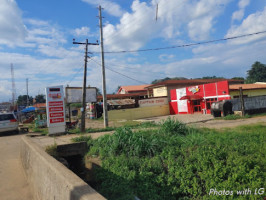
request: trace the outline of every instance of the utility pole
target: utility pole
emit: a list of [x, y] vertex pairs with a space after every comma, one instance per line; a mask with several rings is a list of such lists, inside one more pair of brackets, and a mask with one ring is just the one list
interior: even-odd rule
[[16, 93], [15, 85], [14, 72], [13, 64], [11, 62], [11, 67], [10, 65], [11, 69], [11, 73], [12, 85], [12, 100], [13, 112], [15, 108]]
[[241, 106], [241, 114], [243, 118], [245, 115], [245, 108], [244, 103], [243, 92], [242, 87], [239, 87], [239, 94], [241, 95], [239, 95]]
[[105, 128], [108, 127], [108, 120], [107, 105], [106, 90], [105, 73], [104, 55], [104, 53], [103, 38], [102, 21], [102, 15], [101, 11], [102, 9], [100, 5], [99, 8], [99, 18], [100, 34], [101, 51], [102, 65], [102, 81], [103, 97], [103, 104], [104, 120], [104, 126]]
[[75, 42], [75, 39], [73, 39], [73, 44], [85, 45], [85, 49], [84, 70], [83, 86], [82, 91], [82, 110], [81, 121], [81, 132], [85, 132], [85, 119], [86, 103], [86, 84], [87, 68], [88, 52], [88, 45], [100, 45], [97, 43], [88, 43], [88, 39], [87, 38], [85, 43], [79, 42]]
[[29, 106], [29, 102], [28, 89], [28, 78], [26, 78], [26, 84], [27, 98], [27, 103], [26, 101], [27, 104], [27, 108]]

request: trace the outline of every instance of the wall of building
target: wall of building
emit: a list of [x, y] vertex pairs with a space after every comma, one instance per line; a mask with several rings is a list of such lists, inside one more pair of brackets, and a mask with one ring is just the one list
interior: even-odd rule
[[[243, 90], [243, 95], [247, 95], [248, 97], [257, 96], [261, 96], [266, 95], [266, 89], [255, 89], [253, 90]], [[234, 96], [239, 96], [239, 91], [230, 91], [230, 95], [232, 99]]]
[[153, 90], [153, 96], [155, 97], [159, 97], [168, 96], [167, 87], [163, 86], [165, 87], [161, 87], [155, 88]]
[[122, 120], [124, 119], [129, 120], [133, 120], [145, 118], [160, 116], [169, 115], [170, 113], [169, 109], [169, 105], [163, 105], [161, 106], [157, 106], [147, 107], [128, 109], [118, 110], [114, 110], [108, 111], [108, 118], [111, 120]]

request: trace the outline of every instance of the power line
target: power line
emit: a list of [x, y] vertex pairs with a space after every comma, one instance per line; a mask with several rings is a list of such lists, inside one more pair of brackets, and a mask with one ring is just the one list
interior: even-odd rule
[[[80, 67], [80, 69], [78, 69], [78, 70], [74, 75], [69, 82], [66, 83], [66, 85], [69, 85], [80, 72], [83, 67], [84, 66]], [[88, 64], [90, 61], [89, 59]]]
[[[231, 37], [224, 38], [212, 40], [207, 41], [203, 42], [191, 43], [189, 44], [177, 45], [165, 47], [152, 48], [136, 50], [131, 50], [113, 51], [108, 51], [103, 53], [106, 53], [110, 54], [115, 53], [134, 53], [141, 52], [154, 51], [170, 49], [178, 48], [182, 48], [187, 47], [200, 45], [205, 44], [213, 43], [223, 41], [232, 40], [250, 36], [257, 35], [261, 34], [266, 33], [266, 31], [263, 31], [259, 32], [247, 34]], [[94, 53], [101, 53], [99, 52], [91, 52]]]
[[[116, 71], [110, 68], [105, 66], [105, 68], [113, 72], [118, 74], [127, 78], [135, 81], [143, 84], [150, 84], [145, 82], [144, 82], [131, 77], [124, 74]], [[97, 65], [101, 66], [102, 65], [95, 60], [91, 58], [91, 60], [97, 64]]]

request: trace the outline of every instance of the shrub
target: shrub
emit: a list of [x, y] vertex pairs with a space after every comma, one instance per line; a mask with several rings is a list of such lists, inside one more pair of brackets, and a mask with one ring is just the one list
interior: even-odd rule
[[[223, 131], [216, 131], [208, 129], [199, 129], [189, 128], [177, 125], [172, 121], [168, 122], [166, 127], [162, 128], [159, 132], [145, 131], [132, 132], [132, 129], [124, 128], [118, 130], [112, 135], [105, 136], [95, 140], [89, 154], [98, 155], [102, 156], [102, 168], [98, 168], [96, 172], [97, 188], [103, 195], [109, 199], [116, 199], [121, 200], [128, 199], [132, 199], [136, 196], [142, 199], [150, 199], [154, 200], [169, 199], [220, 199], [222, 196], [209, 196], [210, 189], [225, 190], [234, 191], [233, 195], [228, 197], [230, 199], [240, 199], [261, 198], [258, 196], [237, 196], [235, 191], [250, 188], [253, 192], [257, 188], [263, 188], [266, 183], [265, 173], [266, 169], [266, 163], [265, 156], [266, 148], [265, 144], [266, 140], [266, 125], [246, 126]], [[162, 132], [164, 129], [166, 133]]]
[[169, 117], [159, 125], [161, 125], [160, 130], [160, 132], [166, 135], [166, 134], [169, 135], [176, 135], [174, 134], [182, 135], [186, 135], [188, 133], [188, 129], [187, 129], [186, 125], [176, 120]]

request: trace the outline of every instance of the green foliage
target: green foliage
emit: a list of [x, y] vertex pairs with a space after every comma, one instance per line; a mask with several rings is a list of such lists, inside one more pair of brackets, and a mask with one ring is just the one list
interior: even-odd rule
[[57, 148], [57, 144], [55, 143], [52, 145], [50, 145], [45, 148], [45, 151], [50, 155], [56, 158], [58, 157]]
[[256, 62], [252, 65], [251, 69], [247, 71], [248, 74], [247, 79], [247, 83], [262, 82], [266, 82], [266, 65], [261, 63], [257, 61], [258, 62]]
[[29, 105], [32, 105], [33, 103], [33, 97], [31, 96], [25, 95], [19, 95], [17, 100], [17, 104], [20, 105], [26, 106], [27, 104], [27, 96], [28, 96]]
[[46, 102], [45, 97], [45, 95], [41, 94], [37, 95], [36, 94], [35, 101], [37, 103], [45, 103]]
[[72, 138], [71, 140], [74, 142], [87, 142], [88, 146], [88, 147], [92, 146], [93, 142], [92, 138], [90, 137], [92, 136], [79, 136], [81, 137]]
[[185, 124], [174, 119], [171, 119], [169, 116], [166, 120], [161, 123], [160, 131], [164, 134], [168, 134], [171, 135], [175, 134], [184, 135], [188, 133], [188, 130]]
[[246, 114], [246, 115], [242, 117], [243, 116], [237, 115], [231, 114], [233, 115], [228, 115], [222, 118], [222, 119], [227, 120], [233, 120], [242, 119], [251, 118], [251, 116]]
[[115, 128], [113, 127], [108, 127], [104, 128], [90, 128], [86, 129], [86, 133], [90, 133], [101, 132], [106, 132], [115, 130]]
[[172, 78], [166, 77], [167, 78], [160, 79], [156, 79], [151, 82], [151, 84], [155, 84], [161, 82], [169, 80], [187, 80], [187, 78], [183, 77], [176, 77]]
[[33, 127], [32, 130], [32, 132], [39, 133], [41, 133], [41, 135], [47, 135], [48, 133], [48, 128], [39, 128]]
[[82, 104], [80, 103], [71, 103], [70, 106], [72, 108], [81, 108], [82, 106]]
[[130, 128], [120, 128], [112, 135], [106, 135], [93, 141], [88, 156], [100, 156], [102, 160], [102, 167], [96, 170], [96, 189], [107, 198], [119, 200], [134, 199], [135, 196], [141, 199], [163, 200], [180, 199], [220, 199], [226, 197], [216, 196], [209, 196], [209, 192], [212, 187], [218, 190], [229, 190], [235, 193], [227, 198], [232, 199], [244, 199], [259, 198], [259, 196], [237, 196], [235, 191], [249, 188], [252, 190], [264, 187], [266, 183], [265, 173], [266, 169], [266, 145], [266, 126], [262, 124], [258, 125], [240, 127], [223, 131], [218, 131], [207, 129], [202, 129], [188, 128], [179, 122], [167, 119], [159, 130], [149, 130], [133, 132]]

